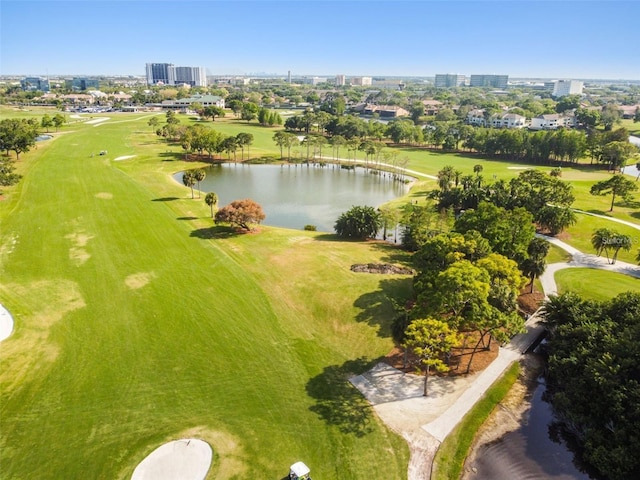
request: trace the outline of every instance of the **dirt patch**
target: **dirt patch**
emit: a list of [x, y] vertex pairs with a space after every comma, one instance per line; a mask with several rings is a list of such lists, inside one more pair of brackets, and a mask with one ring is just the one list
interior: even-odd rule
[[370, 263], [368, 264], [357, 264], [351, 265], [351, 271], [359, 273], [384, 274], [410, 275], [414, 275], [416, 273], [411, 269], [397, 266], [389, 264], [380, 264]]
[[156, 277], [155, 272], [141, 272], [135, 274], [129, 275], [125, 280], [125, 285], [129, 288], [133, 290], [141, 288], [147, 285], [152, 279]]
[[544, 294], [535, 288], [534, 289], [533, 293], [530, 293], [530, 286], [526, 286], [521, 292], [521, 293], [517, 300], [519, 309], [525, 313], [530, 315], [534, 313], [543, 303], [545, 298]]
[[95, 197], [101, 199], [105, 199], [109, 200], [113, 198], [113, 194], [106, 192], [100, 192], [96, 194]]
[[72, 245], [69, 250], [69, 257], [76, 266], [79, 266], [85, 263], [91, 256], [84, 248], [87, 244], [89, 240], [93, 239], [93, 236], [80, 232], [72, 233], [64, 237], [71, 241]]
[[[452, 354], [449, 363], [449, 371], [444, 373], [438, 374], [431, 372], [430, 376], [441, 376], [452, 377], [468, 375], [482, 371], [497, 358], [499, 350], [499, 346], [496, 341], [492, 341], [488, 349], [479, 349], [473, 354], [473, 347], [460, 347], [452, 349]], [[423, 375], [421, 368], [418, 372], [419, 360], [413, 353], [408, 353], [405, 360], [405, 353], [403, 349], [396, 347], [384, 358], [385, 363], [393, 367], [406, 373], [413, 373]], [[466, 344], [474, 346], [477, 341], [477, 337], [471, 333], [468, 338]]]

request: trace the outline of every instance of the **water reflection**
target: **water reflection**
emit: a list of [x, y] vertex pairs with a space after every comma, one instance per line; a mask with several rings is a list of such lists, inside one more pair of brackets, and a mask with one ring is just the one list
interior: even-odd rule
[[586, 480], [593, 478], [582, 472], [574, 465], [574, 456], [560, 435], [551, 406], [542, 398], [547, 387], [541, 376], [531, 398], [531, 407], [522, 426], [517, 430], [506, 434], [496, 441], [480, 447], [474, 464], [475, 473], [466, 477], [470, 479], [485, 480], [505, 479], [514, 480], [537, 480], [542, 479], [565, 480]]

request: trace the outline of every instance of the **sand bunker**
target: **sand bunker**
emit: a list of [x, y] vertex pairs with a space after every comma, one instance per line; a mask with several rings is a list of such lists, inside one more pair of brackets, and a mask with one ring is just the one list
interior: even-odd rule
[[114, 159], [114, 161], [120, 161], [132, 158], [136, 156], [137, 155], [127, 155], [125, 156], [121, 156]]
[[98, 118], [84, 122], [87, 124], [91, 124], [96, 125], [100, 123], [104, 122], [111, 119], [108, 117], [101, 117], [103, 118]]
[[109, 200], [113, 198], [113, 194], [112, 194], [108, 192], [100, 192], [96, 194], [95, 195], [96, 198]]
[[138, 289], [143, 287], [149, 283], [156, 275], [152, 272], [147, 273], [143, 272], [142, 273], [138, 273], [130, 275], [125, 279], [125, 284], [128, 288], [133, 289]]
[[526, 170], [531, 168], [532, 167], [522, 166], [509, 166], [508, 169], [513, 170]]
[[204, 480], [210, 467], [212, 459], [212, 450], [208, 443], [198, 439], [181, 439], [164, 444], [147, 456], [134, 470], [131, 480]]
[[13, 330], [13, 320], [11, 316], [7, 310], [0, 303], [0, 341], [2, 341], [10, 336]]

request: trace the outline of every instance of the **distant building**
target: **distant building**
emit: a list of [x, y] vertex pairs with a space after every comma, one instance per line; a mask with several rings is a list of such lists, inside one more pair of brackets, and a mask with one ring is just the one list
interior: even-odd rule
[[204, 67], [193, 67], [183, 66], [177, 67], [173, 64], [165, 63], [146, 63], [146, 72], [147, 84], [152, 85], [160, 84], [169, 85], [179, 85], [184, 84], [192, 86], [198, 86], [207, 87], [207, 82], [206, 71]]
[[568, 95], [575, 95], [573, 94], [581, 95], [583, 91], [583, 82], [575, 80], [558, 80], [554, 82], [553, 93], [551, 94], [555, 97], [560, 97]]
[[216, 106], [221, 108], [225, 108], [225, 101], [223, 97], [212, 95], [193, 95], [193, 96], [186, 98], [175, 100], [167, 100], [162, 102], [159, 106], [166, 109], [179, 109], [186, 110], [192, 103], [198, 103], [204, 107], [212, 106]]
[[372, 78], [370, 77], [351, 77], [350, 80], [350, 84], [353, 86], [371, 86], [372, 84]]
[[435, 74], [435, 87], [440, 88], [445, 88], [456, 87], [465, 85], [466, 78], [465, 75], [455, 74]]
[[470, 87], [491, 87], [501, 89], [507, 88], [508, 80], [508, 75], [470, 75]]
[[206, 72], [204, 67], [175, 67], [175, 84], [186, 84], [192, 86], [197, 86], [206, 87], [207, 83]]
[[425, 108], [425, 114], [428, 115], [434, 115], [438, 113], [440, 109], [443, 105], [443, 103], [439, 101], [434, 99], [429, 99], [431, 100], [425, 100], [422, 102]]
[[466, 119], [467, 123], [472, 125], [485, 127], [502, 128], [514, 129], [527, 127], [526, 117], [512, 113], [500, 113], [493, 115], [488, 119], [486, 118], [484, 109], [475, 109], [468, 112]]
[[36, 91], [49, 92], [50, 89], [49, 80], [44, 78], [38, 77], [27, 77], [20, 81], [22, 90], [27, 91]]
[[83, 77], [75, 77], [70, 80], [65, 80], [65, 87], [70, 90], [75, 91], [85, 91], [89, 89], [99, 89], [99, 80], [95, 79], [90, 79]]
[[317, 85], [326, 81], [324, 78], [318, 77], [309, 77], [305, 76], [298, 79], [296, 83], [312, 85]]
[[533, 130], [554, 130], [560, 128], [576, 127], [576, 122], [575, 115], [571, 113], [566, 113], [564, 114], [545, 114], [532, 118], [530, 127], [529, 128]]
[[396, 118], [410, 115], [409, 114], [409, 111], [401, 107], [393, 105], [380, 105], [366, 104], [362, 111], [363, 114], [368, 115], [378, 114], [380, 118]]
[[162, 84], [167, 85], [171, 85], [175, 84], [175, 68], [174, 64], [164, 63], [146, 63], [146, 76], [148, 85]]
[[346, 84], [346, 79], [345, 75], [341, 74], [337, 74], [339, 75], [336, 75], [335, 84], [337, 86], [345, 86]]

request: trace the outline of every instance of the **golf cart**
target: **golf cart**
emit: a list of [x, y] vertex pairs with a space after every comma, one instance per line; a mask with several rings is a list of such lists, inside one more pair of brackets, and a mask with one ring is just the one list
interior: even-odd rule
[[290, 466], [289, 480], [311, 480], [310, 473], [310, 469], [304, 463], [300, 461]]

